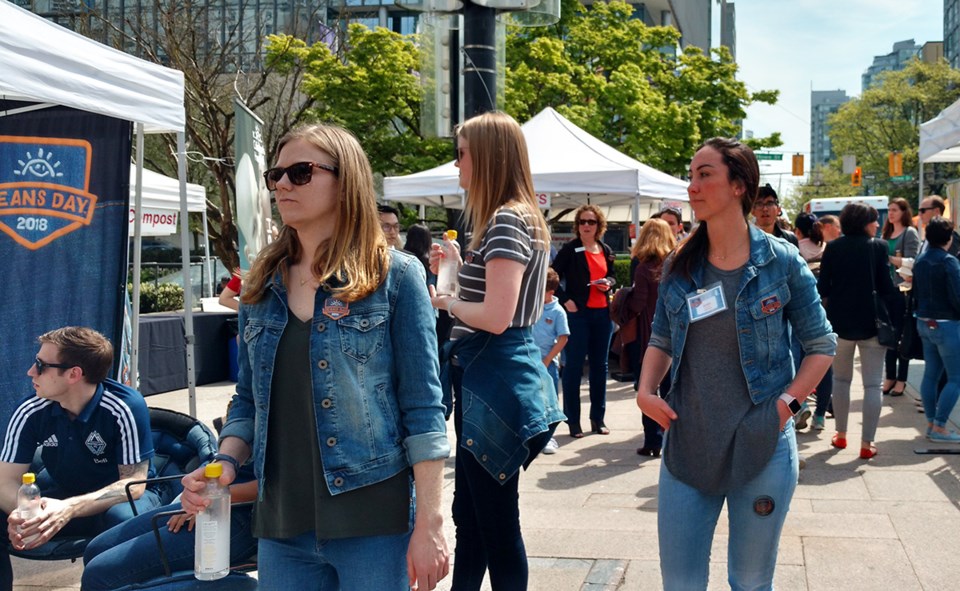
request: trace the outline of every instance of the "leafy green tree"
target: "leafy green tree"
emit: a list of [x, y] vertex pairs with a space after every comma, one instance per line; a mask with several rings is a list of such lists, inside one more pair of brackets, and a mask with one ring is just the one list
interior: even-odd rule
[[[855, 196], [864, 194], [863, 187], [853, 187], [850, 183], [850, 175], [841, 173], [840, 167], [820, 167], [812, 172], [807, 183], [796, 186], [789, 203], [790, 208], [794, 213], [799, 212], [803, 205], [815, 198], [831, 198]], [[784, 210], [788, 207], [785, 203]]]
[[[269, 64], [264, 67], [262, 43], [263, 20], [255, 16], [258, 6], [251, 0], [240, 0], [230, 7], [230, 15], [210, 10], [210, 3], [197, 0], [180, 0], [173, 2], [145, 0], [140, 10], [128, 9], [125, 21], [119, 17], [114, 4], [84, 3], [82, 19], [74, 23], [79, 32], [142, 58], [183, 71], [185, 87], [186, 133], [189, 166], [187, 180], [205, 185], [207, 192], [208, 227], [214, 252], [230, 270], [239, 264], [235, 215], [234, 124], [234, 98], [240, 98], [264, 120], [264, 141], [270, 155], [278, 139], [292, 123], [300, 119], [313, 100], [300, 92], [301, 68], [287, 68], [281, 76]], [[149, 167], [172, 176], [177, 175], [176, 138], [172, 133], [146, 137], [144, 156]], [[316, 20], [316, 10], [293, 7], [286, 25], [305, 32]]]
[[[587, 131], [648, 165], [673, 174], [683, 174], [697, 146], [710, 136], [737, 136], [745, 107], [754, 102], [776, 103], [778, 91], [748, 92], [744, 84], [736, 80], [737, 66], [726, 47], [714, 49], [710, 57], [694, 46], [676, 54], [680, 33], [672, 27], [650, 27], [632, 17], [633, 7], [621, 1], [595, 3], [588, 9], [573, 0], [564, 2], [561, 21], [554, 26], [537, 29], [512, 29], [507, 41], [506, 110], [523, 122], [550, 105]], [[756, 148], [781, 145], [778, 134], [752, 141]]]
[[[932, 118], [960, 97], [960, 70], [952, 69], [945, 60], [932, 64], [914, 60], [904, 70], [884, 73], [879, 84], [843, 105], [829, 120], [831, 141], [836, 155], [855, 155], [862, 170], [864, 187], [858, 188], [849, 187], [849, 175], [840, 175], [836, 189], [841, 190], [844, 183], [856, 194], [882, 194], [906, 198], [916, 206], [919, 135], [919, 124]], [[888, 167], [888, 154], [893, 151], [900, 151], [903, 155], [903, 172], [914, 177], [912, 182], [896, 183], [889, 180]], [[938, 191], [944, 175], [955, 176], [956, 165], [945, 164], [927, 168], [934, 171], [933, 183], [925, 182], [933, 191]], [[824, 173], [824, 178], [834, 179], [842, 167], [839, 158], [829, 166], [832, 172]]]
[[310, 45], [292, 36], [270, 36], [267, 43], [268, 64], [282, 72], [302, 67], [305, 71], [301, 90], [313, 100], [313, 107], [306, 112], [306, 118], [335, 123], [351, 130], [361, 141], [375, 171], [384, 175], [400, 175], [431, 168], [450, 159], [453, 153], [449, 139], [423, 137], [420, 132], [420, 113], [422, 93], [417, 72], [420, 62], [419, 51], [413, 37], [406, 37], [383, 28], [371, 30], [360, 24], [350, 24], [346, 43], [341, 44], [338, 53], [322, 42]]

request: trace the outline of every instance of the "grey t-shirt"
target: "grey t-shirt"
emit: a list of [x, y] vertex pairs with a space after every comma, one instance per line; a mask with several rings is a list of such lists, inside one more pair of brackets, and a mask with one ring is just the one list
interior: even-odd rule
[[[510, 327], [531, 327], [540, 317], [543, 311], [549, 248], [539, 234], [539, 228], [532, 216], [541, 214], [523, 212], [505, 205], [499, 209], [488, 225], [479, 249], [467, 251], [464, 256], [464, 263], [459, 272], [460, 298], [471, 303], [485, 301], [487, 278], [486, 266], [492, 259], [503, 258], [519, 262], [525, 266], [516, 310]], [[475, 329], [456, 319], [450, 338], [455, 340], [473, 333]]]
[[725, 272], [706, 262], [702, 285], [709, 287], [720, 282], [727, 306], [725, 311], [689, 324], [676, 385], [671, 390], [666, 400], [679, 416], [668, 430], [664, 453], [665, 465], [677, 479], [707, 494], [723, 494], [748, 482], [760, 472], [770, 459], [777, 445], [779, 418], [775, 397], [754, 407], [742, 369], [735, 313], [738, 290], [744, 268]]

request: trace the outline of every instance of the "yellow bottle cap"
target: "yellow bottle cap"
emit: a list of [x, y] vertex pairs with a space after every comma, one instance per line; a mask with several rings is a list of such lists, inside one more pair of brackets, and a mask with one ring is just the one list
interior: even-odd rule
[[29, 472], [22, 474], [22, 484], [31, 484], [35, 483], [36, 478], [34, 473]]
[[452, 229], [448, 229], [445, 234], [448, 239], [452, 241], [452, 240], [456, 240], [458, 236], [458, 234], [457, 230]]
[[204, 475], [207, 478], [218, 478], [222, 475], [223, 467], [221, 463], [217, 462], [213, 462], [205, 466]]

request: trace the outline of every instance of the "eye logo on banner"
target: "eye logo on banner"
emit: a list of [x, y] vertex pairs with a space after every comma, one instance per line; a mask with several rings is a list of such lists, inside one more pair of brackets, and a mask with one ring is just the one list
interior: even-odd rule
[[28, 249], [37, 250], [58, 238], [91, 223], [98, 197], [89, 193], [92, 148], [90, 142], [75, 139], [11, 136], [0, 136], [0, 230]]

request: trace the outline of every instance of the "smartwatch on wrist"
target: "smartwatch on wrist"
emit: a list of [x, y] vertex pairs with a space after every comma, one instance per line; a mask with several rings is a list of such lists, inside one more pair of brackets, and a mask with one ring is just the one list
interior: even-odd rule
[[787, 393], [782, 393], [779, 397], [780, 400], [784, 401], [787, 405], [792, 415], [797, 415], [802, 409], [802, 405], [796, 398], [791, 395]]

